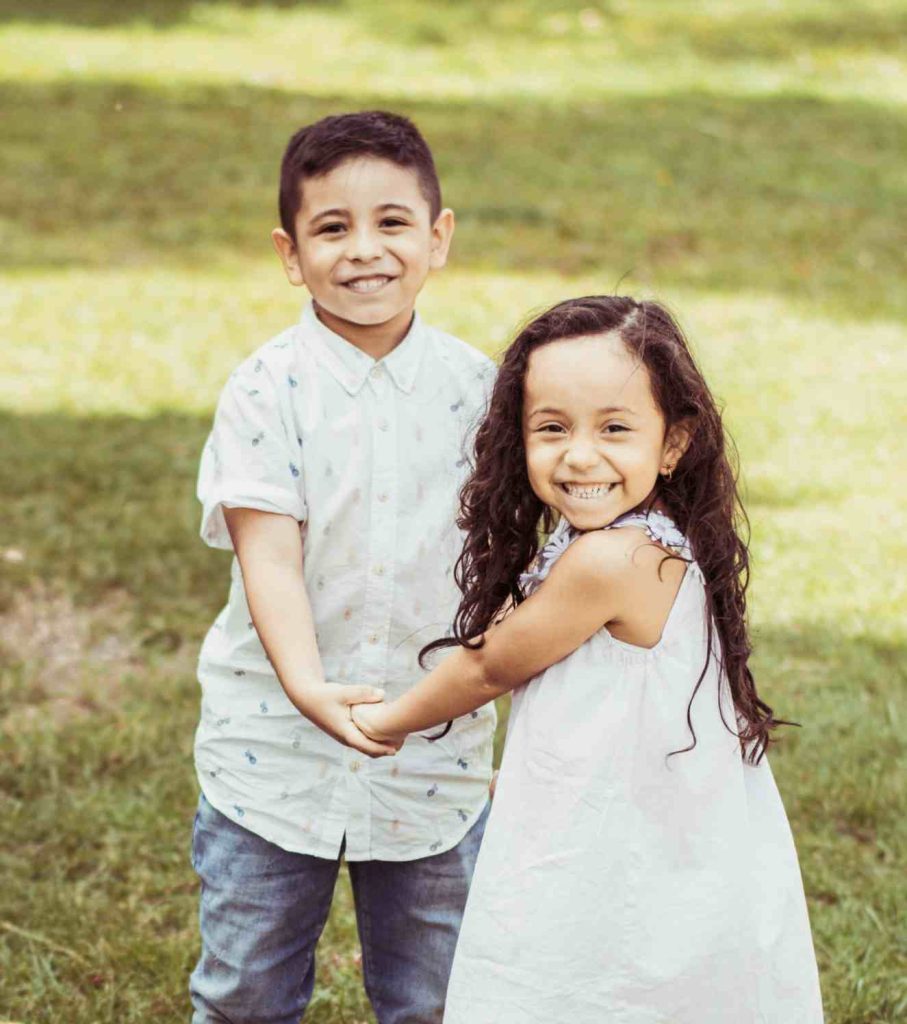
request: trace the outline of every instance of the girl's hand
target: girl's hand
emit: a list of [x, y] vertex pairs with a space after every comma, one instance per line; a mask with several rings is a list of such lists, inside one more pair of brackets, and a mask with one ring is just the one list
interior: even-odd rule
[[395, 744], [398, 750], [406, 738], [406, 734], [395, 734], [387, 730], [385, 723], [387, 719], [387, 705], [374, 703], [368, 704], [359, 703], [351, 708], [353, 721], [360, 731], [368, 738], [377, 743]]
[[357, 704], [361, 707], [376, 706], [361, 702], [382, 702], [384, 694], [382, 690], [369, 686], [355, 686], [332, 683], [321, 683], [304, 691], [299, 706], [302, 713], [321, 729], [337, 741], [372, 757], [377, 757], [395, 754], [402, 742], [376, 741], [362, 733], [352, 719], [350, 706]]

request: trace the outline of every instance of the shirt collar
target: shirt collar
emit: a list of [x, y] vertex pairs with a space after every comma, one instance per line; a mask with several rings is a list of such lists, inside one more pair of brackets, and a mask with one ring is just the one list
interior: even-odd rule
[[317, 349], [322, 362], [335, 378], [352, 395], [357, 394], [365, 383], [372, 369], [379, 364], [384, 366], [396, 386], [405, 393], [410, 393], [413, 389], [425, 346], [427, 330], [416, 312], [409, 330], [397, 346], [381, 360], [376, 360], [328, 328], [317, 316], [314, 310], [314, 305], [310, 300], [303, 309], [301, 323], [307, 337], [317, 340]]

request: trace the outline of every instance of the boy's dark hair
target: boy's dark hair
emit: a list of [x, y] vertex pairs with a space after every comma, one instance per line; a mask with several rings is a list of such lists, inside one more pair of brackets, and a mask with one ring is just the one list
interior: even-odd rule
[[281, 162], [279, 197], [279, 210], [282, 227], [295, 242], [295, 220], [302, 202], [302, 188], [304, 180], [326, 174], [347, 159], [362, 157], [380, 158], [415, 172], [418, 177], [422, 193], [429, 205], [432, 223], [441, 211], [441, 190], [433, 158], [425, 140], [413, 122], [406, 117], [384, 111], [374, 110], [326, 117], [297, 131], [290, 139]]

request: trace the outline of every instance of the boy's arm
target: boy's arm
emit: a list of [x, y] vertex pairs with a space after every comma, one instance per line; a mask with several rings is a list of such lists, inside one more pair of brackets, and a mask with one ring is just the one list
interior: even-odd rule
[[288, 697], [303, 715], [336, 740], [371, 756], [395, 753], [400, 744], [374, 741], [362, 734], [352, 721], [349, 706], [362, 702], [377, 702], [383, 700], [383, 691], [370, 686], [349, 686], [325, 682], [315, 636], [312, 613], [302, 571], [302, 544], [298, 524], [294, 517], [245, 508], [224, 508], [224, 516], [242, 571], [246, 595], [253, 622], [270, 661]]

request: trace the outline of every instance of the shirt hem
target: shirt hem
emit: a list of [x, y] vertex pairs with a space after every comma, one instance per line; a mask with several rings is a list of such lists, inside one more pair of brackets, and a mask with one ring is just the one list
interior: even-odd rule
[[484, 811], [489, 801], [486, 790], [486, 796], [477, 809], [470, 814], [462, 824], [462, 830], [458, 830], [453, 840], [449, 842], [446, 840], [436, 849], [410, 856], [368, 856], [356, 857], [344, 852], [344, 859], [350, 862], [381, 861], [398, 863], [424, 859], [439, 856], [451, 850], [461, 842], [476, 823]]
[[[340, 858], [340, 851], [346, 831], [342, 833], [341, 840], [335, 852], [316, 852], [311, 849], [280, 841], [249, 823], [237, 821], [235, 815], [231, 814], [232, 805], [225, 803], [207, 791], [202, 773], [196, 765], [196, 775], [200, 790], [209, 804], [235, 824], [285, 851], [332, 861]], [[352, 856], [344, 849], [342, 856], [348, 862], [358, 862], [380, 861], [396, 863], [408, 862], [438, 856], [451, 850], [461, 842], [476, 823], [484, 811], [489, 801], [486, 790], [485, 797], [474, 811], [470, 813], [450, 841], [445, 839], [438, 848], [429, 852], [419, 852], [409, 856]]]

